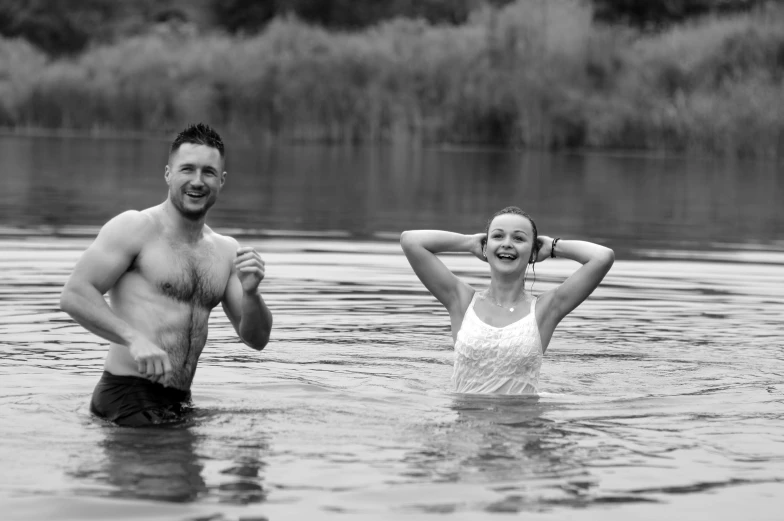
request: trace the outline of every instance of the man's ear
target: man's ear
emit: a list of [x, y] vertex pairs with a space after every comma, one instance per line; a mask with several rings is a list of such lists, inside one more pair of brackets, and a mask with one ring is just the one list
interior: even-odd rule
[[223, 171], [221, 175], [221, 188], [225, 184], [227, 173], [226, 171]]
[[168, 163], [165, 167], [165, 173], [164, 177], [167, 184], [167, 185], [170, 184], [170, 169]]

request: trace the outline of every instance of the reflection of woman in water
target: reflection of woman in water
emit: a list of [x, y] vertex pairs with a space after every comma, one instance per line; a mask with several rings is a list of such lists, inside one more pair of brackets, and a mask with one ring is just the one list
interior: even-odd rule
[[[452, 379], [456, 392], [513, 394], [536, 393], [542, 356], [558, 323], [589, 296], [608, 272], [614, 261], [614, 251], [593, 243], [540, 236], [531, 217], [517, 207], [507, 207], [495, 214], [489, 222], [485, 233], [465, 235], [443, 231], [426, 230], [406, 231], [401, 235], [401, 245], [415, 273], [427, 288], [446, 308], [450, 316], [456, 355]], [[574, 260], [582, 264], [566, 281], [536, 298], [524, 288], [529, 265], [556, 257]], [[491, 277], [490, 286], [486, 291], [479, 292], [455, 276], [435, 255], [442, 252], [469, 252], [488, 263]]]

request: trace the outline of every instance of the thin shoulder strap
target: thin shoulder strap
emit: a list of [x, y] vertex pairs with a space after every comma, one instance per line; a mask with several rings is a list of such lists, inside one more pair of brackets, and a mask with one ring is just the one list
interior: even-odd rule
[[473, 307], [475, 303], [477, 296], [479, 292], [478, 291], [474, 291], [474, 293], [470, 302], [464, 313], [464, 321], [466, 316], [468, 316], [469, 311], [473, 311]]
[[535, 306], [537, 301], [537, 297], [534, 297], [531, 303], [530, 312], [530, 313], [534, 313], [535, 311]]

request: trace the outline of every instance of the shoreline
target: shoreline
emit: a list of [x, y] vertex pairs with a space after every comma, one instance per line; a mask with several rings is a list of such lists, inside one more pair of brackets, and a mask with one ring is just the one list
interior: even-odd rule
[[[320, 140], [289, 139], [282, 137], [268, 137], [260, 141], [265, 145], [293, 146], [317, 146], [362, 149], [390, 148], [419, 149], [447, 152], [528, 153], [538, 153], [550, 155], [596, 156], [624, 158], [641, 158], [659, 160], [671, 160], [730, 161], [744, 163], [784, 163], [784, 157], [755, 156], [739, 157], [684, 150], [678, 151], [668, 148], [566, 147], [560, 148], [542, 147], [506, 146], [498, 144], [434, 142], [430, 143], [412, 142], [402, 143], [393, 141], [387, 142], [365, 142], [349, 143]], [[71, 139], [88, 139], [112, 141], [124, 140], [169, 142], [178, 131], [163, 132], [108, 129], [85, 130], [76, 128], [23, 127], [0, 127], [0, 138]], [[241, 147], [258, 143], [246, 136], [242, 138], [229, 132], [221, 132], [231, 140], [237, 142]]]
[[[679, 242], [648, 240], [629, 246], [621, 246], [621, 238], [613, 240], [603, 240], [603, 243], [613, 247], [621, 260], [649, 260], [653, 261], [668, 260], [712, 262], [728, 262], [776, 265], [784, 265], [784, 240], [773, 240], [766, 242], [728, 243], [708, 243], [704, 248], [695, 250], [693, 241], [684, 240]], [[357, 235], [345, 230], [323, 230], [246, 229], [215, 226], [214, 231], [239, 239], [251, 241], [262, 240], [283, 242], [309, 240], [325, 242], [376, 243], [387, 245], [397, 243], [400, 236], [398, 232], [380, 231], [365, 235]], [[0, 243], [13, 243], [19, 241], [36, 241], [49, 239], [93, 240], [101, 226], [30, 226], [0, 225]]]

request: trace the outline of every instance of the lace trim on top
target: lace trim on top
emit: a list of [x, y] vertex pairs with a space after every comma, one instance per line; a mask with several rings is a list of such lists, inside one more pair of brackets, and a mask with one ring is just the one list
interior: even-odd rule
[[525, 394], [537, 392], [539, 375], [542, 359], [542, 344], [535, 314], [536, 298], [531, 303], [529, 314], [513, 323], [503, 327], [492, 326], [482, 321], [476, 314], [474, 309], [477, 293], [475, 293], [467, 310], [455, 343], [455, 361], [452, 379], [455, 392], [466, 393]]

